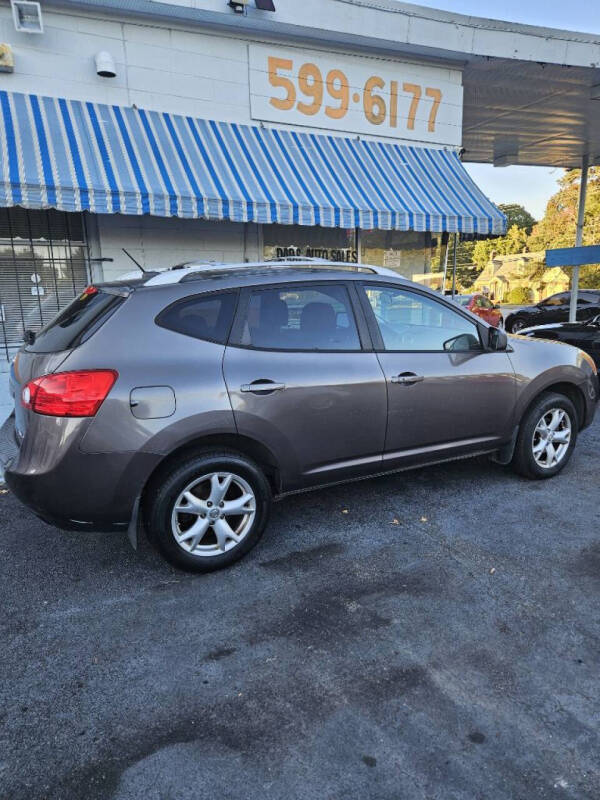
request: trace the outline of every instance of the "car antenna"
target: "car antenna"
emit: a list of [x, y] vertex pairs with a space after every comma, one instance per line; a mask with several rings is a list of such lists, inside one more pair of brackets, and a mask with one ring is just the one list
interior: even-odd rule
[[124, 248], [122, 248], [122, 250], [129, 259], [141, 270], [143, 274], [147, 274], [149, 271], [144, 269], [140, 263]]

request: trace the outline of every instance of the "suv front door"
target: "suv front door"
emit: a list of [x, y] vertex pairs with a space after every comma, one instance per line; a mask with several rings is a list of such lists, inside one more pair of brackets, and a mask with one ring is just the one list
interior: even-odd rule
[[381, 465], [387, 417], [386, 383], [376, 354], [362, 348], [370, 343], [357, 300], [351, 301], [352, 288], [342, 283], [314, 283], [310, 282], [243, 289], [236, 320], [224, 358], [224, 375], [239, 433], [265, 445], [281, 467], [284, 488], [323, 483], [357, 474], [377, 471]]
[[465, 452], [492, 450], [501, 442], [509, 439], [512, 433], [516, 393], [516, 378], [507, 352], [488, 352], [482, 348], [477, 324], [464, 314], [426, 294], [408, 288], [366, 283], [362, 288], [362, 300], [387, 383], [389, 416], [383, 464], [387, 468], [401, 463], [422, 462]]

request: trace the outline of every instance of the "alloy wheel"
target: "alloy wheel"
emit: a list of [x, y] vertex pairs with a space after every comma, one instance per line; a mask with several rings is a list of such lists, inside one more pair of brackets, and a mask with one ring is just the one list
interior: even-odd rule
[[520, 320], [516, 320], [512, 325], [511, 328], [511, 332], [513, 333], [517, 333], [522, 330], [526, 326], [524, 321]]
[[241, 477], [230, 472], [213, 472], [204, 475], [189, 483], [179, 495], [174, 505], [171, 517], [171, 527], [174, 538], [182, 549], [193, 556], [206, 557], [221, 555], [237, 546], [246, 537], [252, 526], [256, 513], [256, 500], [254, 492], [248, 482]]
[[563, 409], [557, 407], [545, 412], [535, 427], [532, 443], [534, 459], [539, 466], [545, 469], [550, 469], [559, 465], [564, 458], [569, 448], [572, 432], [570, 415]]

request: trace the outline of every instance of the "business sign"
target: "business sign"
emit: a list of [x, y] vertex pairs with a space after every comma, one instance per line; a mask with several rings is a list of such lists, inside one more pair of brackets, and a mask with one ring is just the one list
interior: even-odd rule
[[460, 70], [380, 59], [283, 47], [276, 45], [249, 45], [249, 73], [252, 119], [333, 130], [451, 146], [461, 146], [463, 90]]
[[600, 245], [592, 245], [588, 246], [583, 246], [546, 250], [546, 263], [547, 267], [551, 267], [578, 266], [594, 264], [600, 264]]

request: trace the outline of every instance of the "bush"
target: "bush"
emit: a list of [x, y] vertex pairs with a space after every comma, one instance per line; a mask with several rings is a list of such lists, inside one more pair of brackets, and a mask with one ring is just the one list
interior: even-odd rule
[[505, 302], [512, 305], [521, 305], [531, 303], [531, 295], [530, 290], [524, 287], [515, 287], [510, 291], [505, 299]]

